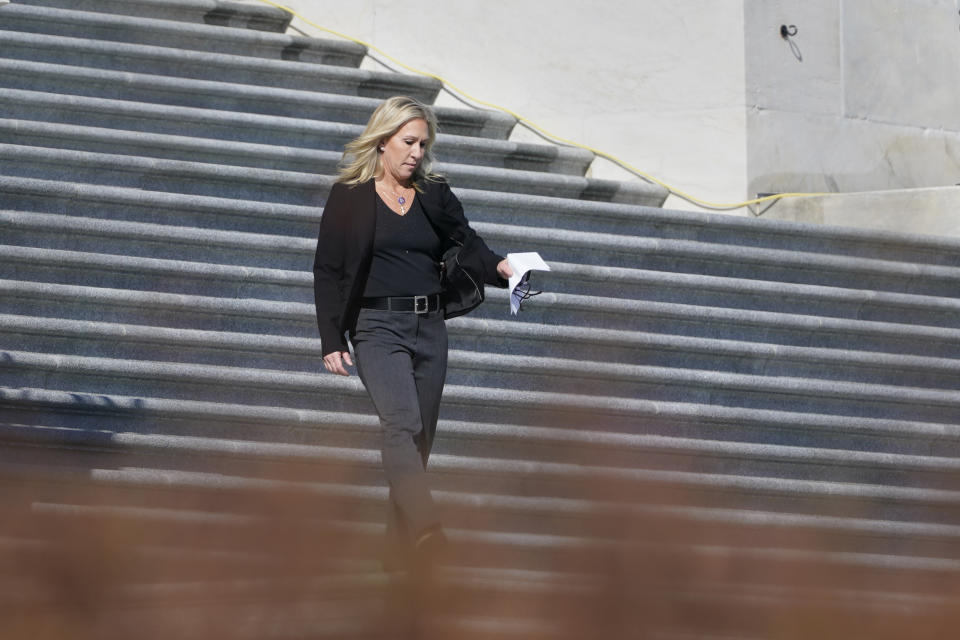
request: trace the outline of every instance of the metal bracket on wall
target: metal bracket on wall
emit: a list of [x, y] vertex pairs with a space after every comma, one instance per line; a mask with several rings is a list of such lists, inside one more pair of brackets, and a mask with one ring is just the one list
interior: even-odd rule
[[779, 29], [779, 33], [782, 39], [788, 43], [791, 51], [797, 60], [801, 62], [803, 61], [802, 53], [793, 37], [797, 35], [798, 29], [796, 25], [790, 25], [782, 24]]

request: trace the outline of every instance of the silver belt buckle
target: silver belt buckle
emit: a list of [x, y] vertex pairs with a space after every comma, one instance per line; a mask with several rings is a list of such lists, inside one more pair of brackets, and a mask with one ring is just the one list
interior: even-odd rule
[[429, 305], [428, 302], [428, 296], [414, 296], [414, 312], [417, 314], [424, 314], [428, 312]]

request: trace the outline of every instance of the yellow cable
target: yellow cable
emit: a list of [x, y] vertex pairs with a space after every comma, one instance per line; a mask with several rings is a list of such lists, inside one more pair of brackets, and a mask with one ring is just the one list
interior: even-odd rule
[[473, 103], [503, 112], [515, 118], [519, 123], [560, 144], [583, 149], [591, 152], [597, 156], [608, 160], [643, 179], [663, 187], [670, 193], [688, 202], [707, 208], [717, 210], [731, 210], [780, 199], [831, 195], [827, 193], [786, 193], [774, 194], [737, 203], [716, 203], [700, 199], [681, 191], [610, 154], [586, 145], [569, 140], [551, 133], [526, 118], [507, 108], [478, 99], [438, 75], [414, 68], [393, 57], [374, 45], [315, 23], [291, 9], [272, 0], [258, 0], [284, 11], [317, 29], [358, 44], [376, 52], [381, 56], [410, 72], [437, 80], [447, 88], [459, 94]]

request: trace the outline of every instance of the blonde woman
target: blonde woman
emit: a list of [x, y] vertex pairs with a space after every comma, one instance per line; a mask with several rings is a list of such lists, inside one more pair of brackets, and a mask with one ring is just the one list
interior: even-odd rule
[[385, 568], [401, 568], [393, 562], [405, 557], [413, 567], [427, 566], [446, 541], [424, 471], [433, 441], [447, 366], [447, 340], [438, 263], [443, 252], [454, 243], [473, 237], [475, 268], [489, 284], [504, 287], [512, 272], [507, 261], [489, 250], [470, 227], [461, 206], [445, 181], [431, 171], [436, 119], [430, 108], [414, 99], [400, 96], [387, 99], [374, 111], [362, 135], [346, 145], [339, 178], [331, 190], [322, 217], [314, 267], [315, 302], [325, 368], [336, 375], [350, 375], [346, 367], [353, 365], [345, 336], [352, 342], [357, 370], [379, 416], [382, 433], [382, 461], [391, 494], [387, 523], [389, 552]]

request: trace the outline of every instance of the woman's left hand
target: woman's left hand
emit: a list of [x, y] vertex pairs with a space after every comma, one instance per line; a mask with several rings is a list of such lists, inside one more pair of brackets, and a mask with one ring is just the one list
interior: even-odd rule
[[504, 279], [509, 279], [513, 275], [513, 271], [507, 259], [503, 259], [497, 266], [498, 275]]

